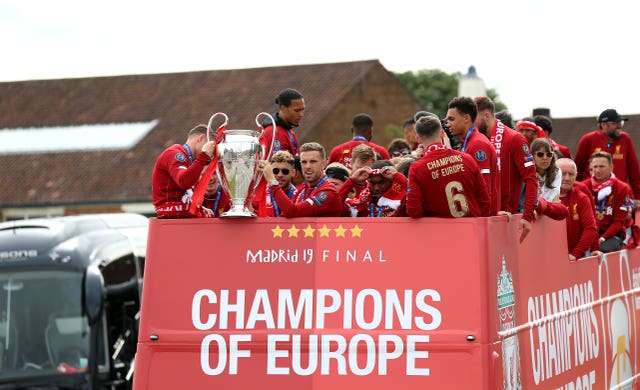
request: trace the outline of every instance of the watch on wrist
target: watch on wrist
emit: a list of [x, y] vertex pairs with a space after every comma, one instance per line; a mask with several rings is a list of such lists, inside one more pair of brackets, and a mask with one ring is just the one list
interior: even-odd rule
[[279, 183], [276, 179], [272, 179], [272, 180], [268, 182], [269, 186], [275, 186], [279, 185]]

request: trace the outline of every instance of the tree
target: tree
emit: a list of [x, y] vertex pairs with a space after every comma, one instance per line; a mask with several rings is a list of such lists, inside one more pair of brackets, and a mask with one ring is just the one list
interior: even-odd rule
[[[421, 103], [425, 110], [432, 112], [442, 117], [446, 114], [448, 103], [452, 98], [457, 96], [458, 87], [458, 83], [462, 75], [460, 72], [449, 74], [437, 69], [425, 69], [414, 72], [410, 71], [399, 73], [395, 73], [395, 75], [405, 87], [415, 95]], [[493, 89], [487, 89], [487, 96], [492, 99], [496, 107], [496, 112], [506, 108], [505, 104], [501, 102], [497, 92]]]

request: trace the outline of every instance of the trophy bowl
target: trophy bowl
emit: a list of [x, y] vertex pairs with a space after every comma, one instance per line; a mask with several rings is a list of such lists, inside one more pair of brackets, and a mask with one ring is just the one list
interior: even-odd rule
[[217, 144], [218, 160], [218, 171], [220, 182], [223, 188], [230, 196], [232, 204], [230, 209], [219, 216], [226, 218], [251, 218], [257, 216], [246, 207], [252, 202], [258, 177], [258, 161], [262, 158], [263, 148], [259, 141], [262, 132], [255, 130], [232, 130], [226, 129], [221, 142]]

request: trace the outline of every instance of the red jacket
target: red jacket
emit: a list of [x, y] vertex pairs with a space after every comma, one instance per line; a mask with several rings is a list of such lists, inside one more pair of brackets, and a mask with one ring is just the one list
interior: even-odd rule
[[566, 219], [567, 236], [568, 252], [577, 258], [583, 257], [588, 250], [598, 242], [598, 234], [596, 225], [596, 221], [590, 199], [587, 195], [580, 190], [574, 187], [564, 196], [560, 196], [561, 203], [567, 208], [569, 213]]
[[[264, 192], [264, 197], [260, 197], [263, 199], [258, 199], [258, 196], [255, 196], [252, 203], [254, 210], [258, 217], [278, 217], [282, 215], [280, 209], [276, 203], [271, 188], [267, 188]], [[295, 193], [296, 188], [290, 183], [288, 191], [284, 191], [289, 199], [292, 199]]]
[[500, 173], [498, 167], [498, 158], [494, 147], [490, 141], [474, 127], [470, 130], [470, 134], [460, 150], [468, 154], [473, 157], [479, 168], [482, 177], [485, 182], [490, 200], [491, 204], [491, 208], [490, 215], [495, 215], [500, 209]]
[[190, 193], [186, 192], [197, 183], [206, 164], [209, 160], [209, 156], [205, 153], [199, 153], [196, 159], [192, 161], [192, 153], [186, 145], [174, 144], [163, 151], [157, 160], [152, 173], [152, 201], [159, 218], [180, 218], [189, 217], [188, 204], [190, 200]]
[[[292, 126], [290, 126], [281, 119], [277, 112], [273, 115], [276, 122], [276, 130], [275, 139], [273, 144], [272, 155], [281, 150], [285, 150], [290, 152], [294, 156], [299, 155], [299, 145], [297, 137]], [[273, 138], [273, 125], [269, 124], [264, 127], [263, 137], [265, 144], [265, 149], [264, 153], [268, 153], [271, 147], [271, 142]], [[271, 156], [265, 156], [265, 159], [269, 159]]]
[[[480, 175], [480, 170], [472, 157], [465, 153], [446, 148], [432, 144], [427, 147], [423, 157], [411, 165], [409, 172], [409, 186], [407, 196], [407, 215], [416, 218], [425, 216], [440, 217], [477, 217], [490, 215], [490, 201], [486, 184]], [[434, 145], [437, 149], [431, 150]]]
[[329, 163], [338, 162], [344, 165], [351, 170], [352, 166], [351, 155], [354, 148], [363, 143], [373, 148], [375, 152], [381, 156], [383, 160], [389, 160], [390, 156], [387, 150], [381, 146], [369, 141], [353, 139], [337, 146], [332, 149], [329, 155]]
[[605, 151], [611, 154], [613, 163], [613, 172], [618, 179], [630, 184], [635, 199], [640, 199], [640, 168], [637, 155], [631, 138], [627, 132], [620, 132], [620, 138], [610, 141], [604, 132], [600, 130], [596, 130], [583, 135], [579, 142], [575, 160], [578, 170], [577, 180], [583, 180], [589, 177], [589, 161], [593, 153], [597, 151]]
[[501, 203], [501, 210], [513, 213], [517, 212], [523, 184], [525, 184], [525, 201], [522, 219], [532, 222], [534, 217], [533, 213], [537, 204], [538, 192], [538, 184], [534, 161], [527, 142], [523, 135], [496, 120], [491, 133], [491, 141], [495, 148], [499, 161], [501, 191], [500, 189]]
[[296, 188], [296, 192], [293, 199], [289, 199], [286, 193], [281, 189], [279, 185], [275, 185], [270, 187], [276, 202], [281, 211], [282, 215], [288, 218], [295, 217], [339, 217], [342, 213], [342, 205], [338, 193], [334, 184], [328, 181], [326, 176], [323, 177], [312, 189], [306, 182], [301, 184]]

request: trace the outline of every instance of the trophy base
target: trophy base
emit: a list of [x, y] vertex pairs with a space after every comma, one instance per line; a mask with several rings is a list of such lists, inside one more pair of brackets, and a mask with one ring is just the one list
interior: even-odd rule
[[246, 209], [241, 208], [235, 209], [232, 207], [231, 209], [221, 214], [220, 215], [221, 218], [255, 218], [256, 214]]

